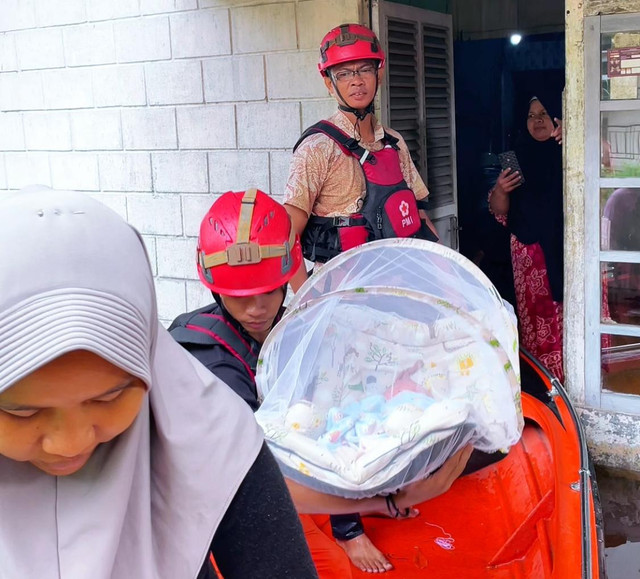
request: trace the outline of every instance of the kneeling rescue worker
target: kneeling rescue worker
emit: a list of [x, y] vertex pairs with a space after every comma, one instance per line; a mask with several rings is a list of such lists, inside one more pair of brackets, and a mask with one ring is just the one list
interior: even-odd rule
[[[215, 302], [205, 307], [179, 316], [169, 328], [170, 334], [212, 372], [224, 381], [256, 411], [260, 404], [255, 379], [259, 351], [270, 330], [283, 314], [283, 304], [288, 283], [303, 262], [299, 238], [284, 207], [266, 194], [254, 188], [244, 192], [227, 192], [216, 201], [202, 220], [197, 250], [197, 269], [200, 280], [212, 293]], [[468, 458], [467, 451], [455, 454], [433, 476], [405, 487], [393, 496], [393, 512], [383, 496], [357, 500], [323, 494], [289, 480], [286, 481], [299, 513], [345, 515], [360, 518], [349, 513], [385, 513], [391, 516], [414, 516], [416, 512], [411, 506], [445, 492], [462, 471]], [[351, 565], [345, 552], [321, 530], [310, 516], [300, 515], [313, 558], [321, 579], [348, 579], [351, 575]], [[380, 572], [378, 563], [366, 560], [360, 564], [352, 560], [362, 571]], [[392, 567], [388, 562], [385, 571]]]

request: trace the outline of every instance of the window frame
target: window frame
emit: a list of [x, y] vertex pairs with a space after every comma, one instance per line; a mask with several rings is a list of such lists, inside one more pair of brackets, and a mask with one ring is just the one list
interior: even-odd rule
[[584, 265], [585, 318], [584, 371], [585, 401], [588, 406], [609, 411], [640, 415], [640, 396], [602, 390], [601, 347], [601, 334], [624, 335], [640, 338], [640, 326], [625, 324], [606, 324], [601, 321], [602, 287], [601, 268], [602, 262], [640, 263], [640, 251], [614, 251], [601, 249], [600, 208], [600, 188], [618, 188], [623, 187], [640, 188], [640, 178], [621, 178], [601, 177], [601, 113], [615, 110], [636, 111], [640, 114], [640, 100], [601, 100], [601, 34], [615, 32], [640, 31], [640, 14], [623, 14], [625, 15], [591, 16], [585, 18], [584, 38], [585, 56], [585, 194]]

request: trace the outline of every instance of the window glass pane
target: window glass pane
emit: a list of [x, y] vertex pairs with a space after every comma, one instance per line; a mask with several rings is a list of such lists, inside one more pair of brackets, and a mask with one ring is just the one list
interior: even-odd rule
[[640, 114], [636, 111], [609, 111], [601, 113], [601, 175], [605, 177], [640, 177]]
[[602, 80], [601, 87], [601, 100], [639, 99], [640, 59], [640, 32], [635, 32], [620, 32], [603, 34], [601, 38], [601, 76]]
[[602, 355], [601, 359], [602, 373], [602, 386], [603, 390], [632, 394], [640, 394], [640, 338], [628, 336], [619, 336], [608, 334], [602, 334]]
[[602, 313], [601, 317], [604, 322], [610, 321], [627, 324], [640, 325], [640, 264], [626, 263], [604, 262], [603, 266], [606, 281], [603, 285]]
[[640, 251], [640, 189], [634, 188], [602, 188], [600, 194], [601, 240], [601, 247], [603, 251], [611, 250]]

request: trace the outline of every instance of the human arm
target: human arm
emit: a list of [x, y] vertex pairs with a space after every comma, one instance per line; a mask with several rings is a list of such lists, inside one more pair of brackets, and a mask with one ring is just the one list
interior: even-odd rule
[[490, 211], [495, 215], [507, 215], [510, 205], [510, 193], [520, 185], [521, 177], [520, 172], [507, 168], [500, 173], [496, 182], [490, 193], [489, 200]]
[[[394, 516], [395, 512], [390, 512], [386, 498], [381, 496], [359, 499], [350, 499], [327, 494], [316, 491], [289, 479], [285, 479], [295, 505], [299, 513], [310, 514], [347, 514], [357, 512], [363, 514], [384, 512]], [[437, 471], [427, 478], [418, 481], [404, 487], [394, 495], [394, 503], [402, 511], [422, 502], [432, 499], [447, 491], [462, 472], [471, 454], [472, 448], [467, 446], [452, 455]]]
[[[306, 138], [295, 151], [290, 164], [289, 173], [284, 194], [284, 205], [291, 218], [295, 230], [301, 238], [311, 215], [317, 209], [316, 204], [320, 196], [325, 194], [325, 185], [330, 173], [330, 167], [335, 161], [336, 155], [342, 154], [339, 148], [327, 135], [315, 134]], [[290, 281], [291, 288], [295, 293], [307, 279], [306, 266], [303, 262], [298, 270]]]
[[[291, 204], [285, 203], [284, 206], [291, 218], [293, 227], [297, 234], [301, 237], [307, 224], [309, 217], [305, 211]], [[307, 279], [307, 273], [305, 264], [303, 259], [298, 270], [294, 275], [289, 282], [294, 293], [298, 291], [298, 290]]]
[[[272, 577], [296, 579], [314, 579], [318, 577], [297, 514], [275, 460], [264, 444], [262, 449], [231, 502], [213, 538], [211, 550], [224, 579], [244, 579], [248, 577]], [[212, 570], [210, 562], [206, 561], [198, 579], [207, 579], [217, 577]]]
[[439, 242], [439, 236], [437, 231], [433, 223], [424, 209], [419, 209], [419, 213], [420, 217], [425, 223], [426, 225], [435, 236]]

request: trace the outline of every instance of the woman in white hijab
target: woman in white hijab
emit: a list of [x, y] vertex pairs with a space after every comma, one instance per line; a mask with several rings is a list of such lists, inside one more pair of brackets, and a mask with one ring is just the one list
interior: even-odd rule
[[97, 201], [80, 194], [38, 188], [0, 201], [0, 579], [200, 579], [217, 576], [209, 560], [212, 551], [225, 579], [253, 577], [305, 579], [316, 576], [291, 500], [249, 407], [226, 386], [191, 357], [158, 325], [152, 273], [141, 239], [120, 217]]

